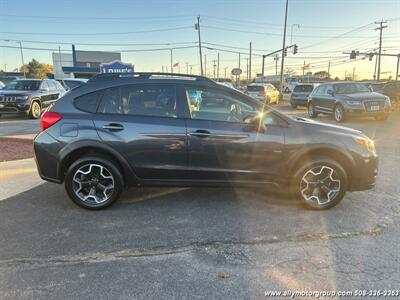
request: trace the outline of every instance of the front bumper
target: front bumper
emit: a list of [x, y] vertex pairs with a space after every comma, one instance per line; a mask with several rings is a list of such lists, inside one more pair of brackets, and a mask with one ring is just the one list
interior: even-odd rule
[[356, 162], [356, 166], [350, 178], [350, 182], [349, 189], [351, 191], [359, 191], [372, 189], [375, 185], [378, 172], [378, 156], [371, 156], [369, 157], [359, 157]]
[[13, 103], [8, 102], [4, 103], [5, 102], [0, 102], [0, 114], [19, 114], [26, 113], [29, 111], [30, 105], [26, 103], [11, 102]]
[[346, 114], [348, 115], [357, 116], [369, 116], [374, 117], [372, 116], [386, 115], [390, 113], [391, 107], [385, 103], [386, 104], [379, 104], [379, 110], [371, 110], [369, 105], [363, 104], [362, 104], [358, 106], [354, 106], [347, 104], [344, 105], [344, 109]]

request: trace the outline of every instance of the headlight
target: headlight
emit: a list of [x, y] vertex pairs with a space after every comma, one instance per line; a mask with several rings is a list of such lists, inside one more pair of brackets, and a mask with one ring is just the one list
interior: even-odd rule
[[353, 100], [349, 100], [345, 102], [349, 105], [355, 106], [359, 106], [360, 105], [360, 101]]
[[19, 100], [28, 100], [29, 98], [29, 96], [16, 96], [16, 100], [18, 101]]
[[370, 138], [366, 137], [353, 136], [354, 141], [368, 151], [374, 154], [376, 153], [375, 147], [374, 143]]

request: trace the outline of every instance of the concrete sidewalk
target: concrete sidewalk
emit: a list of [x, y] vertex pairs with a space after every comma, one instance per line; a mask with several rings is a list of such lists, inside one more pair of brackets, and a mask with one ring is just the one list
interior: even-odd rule
[[1, 201], [18, 194], [31, 189], [43, 183], [38, 174], [35, 162], [33, 158], [26, 159], [13, 161], [1, 162], [0, 165], [0, 201]]

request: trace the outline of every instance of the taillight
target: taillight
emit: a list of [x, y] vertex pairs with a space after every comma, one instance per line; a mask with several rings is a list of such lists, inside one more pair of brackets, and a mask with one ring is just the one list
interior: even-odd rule
[[62, 116], [59, 114], [55, 112], [46, 112], [42, 115], [41, 120], [40, 128], [41, 126], [41, 131], [43, 131], [50, 127], [62, 119]]

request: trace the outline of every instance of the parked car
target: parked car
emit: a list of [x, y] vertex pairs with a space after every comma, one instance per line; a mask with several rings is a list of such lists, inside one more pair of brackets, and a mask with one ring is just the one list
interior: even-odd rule
[[80, 86], [88, 81], [88, 79], [80, 78], [65, 78], [61, 80], [56, 80], [59, 82], [60, 82], [63, 87], [67, 90], [71, 90]]
[[39, 173], [44, 180], [64, 184], [69, 197], [77, 204], [88, 209], [100, 209], [108, 206], [118, 199], [124, 187], [135, 186], [221, 186], [262, 185], [266, 190], [273, 189], [290, 190], [313, 209], [327, 209], [339, 203], [347, 191], [366, 190], [374, 186], [377, 173], [377, 157], [373, 142], [360, 131], [299, 118], [293, 119], [238, 91], [220, 85], [205, 77], [159, 73], [135, 73], [128, 76], [119, 74], [100, 74], [89, 80], [87, 84], [71, 91], [50, 107], [42, 116], [41, 125], [42, 131], [34, 138], [34, 150]]
[[5, 85], [1, 80], [0, 83], [0, 89], [3, 89]]
[[60, 83], [55, 80], [47, 79], [43, 80], [37, 79], [22, 79], [9, 82], [0, 92], [0, 116], [3, 114], [25, 114], [32, 118], [40, 118], [43, 109], [45, 108], [65, 94], [65, 90]]
[[18, 76], [14, 76], [8, 75], [6, 76], [0, 76], [0, 81], [3, 82], [4, 85], [6, 85], [12, 81], [14, 81], [20, 79], [24, 79]]
[[385, 84], [385, 82], [369, 81], [361, 81], [360, 83], [364, 85], [372, 91], [375, 92], [381, 93], [382, 90]]
[[260, 101], [264, 103], [270, 104], [275, 103], [273, 104], [278, 104], [279, 102], [279, 92], [272, 84], [268, 83], [253, 83], [249, 85], [248, 84], [246, 91], [247, 94], [251, 97]]
[[379, 92], [389, 97], [393, 108], [394, 108], [399, 111], [400, 109], [400, 81], [388, 81]]
[[308, 97], [313, 90], [315, 85], [311, 84], [299, 84], [294, 87], [294, 88], [292, 93], [290, 97], [290, 101], [292, 108], [296, 109], [298, 105], [299, 106], [306, 106], [307, 108], [308, 102]]
[[372, 91], [364, 85], [358, 82], [334, 82], [322, 84], [312, 91], [308, 99], [308, 113], [311, 118], [316, 118], [319, 113], [333, 115], [337, 122], [344, 122], [347, 117], [355, 116], [368, 117], [373, 117], [378, 120], [385, 120], [388, 118], [391, 106], [389, 97], [383, 95]]

